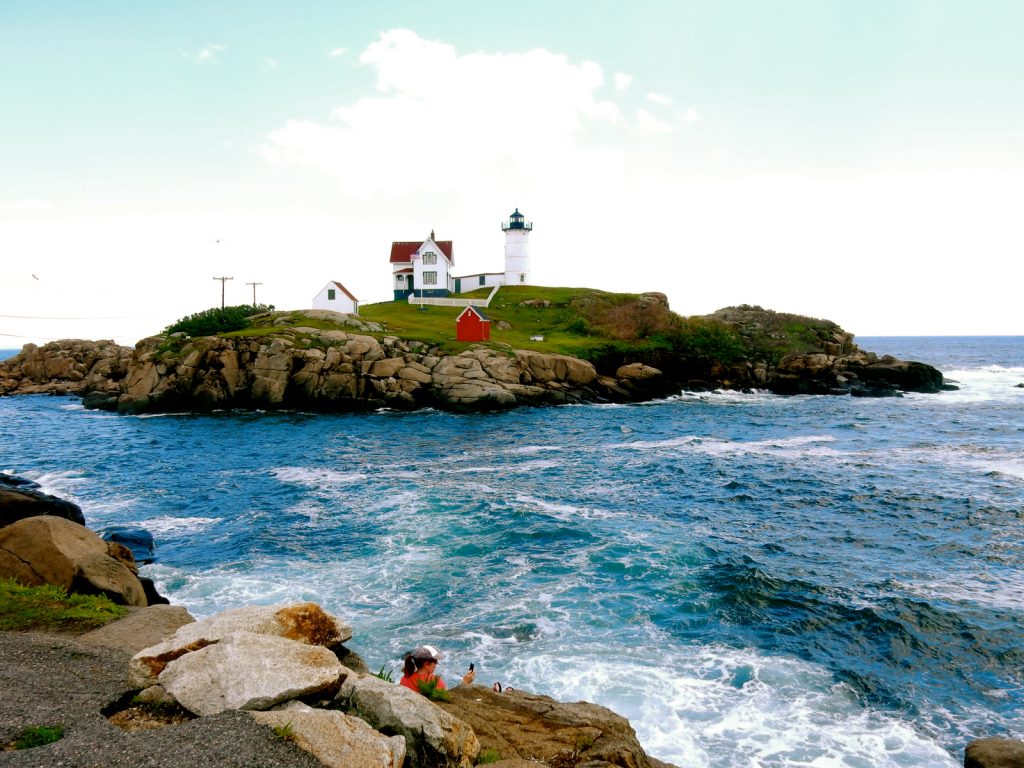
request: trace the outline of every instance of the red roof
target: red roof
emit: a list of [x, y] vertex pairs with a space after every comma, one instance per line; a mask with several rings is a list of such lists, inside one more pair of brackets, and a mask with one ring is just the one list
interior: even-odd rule
[[[410, 262], [414, 253], [420, 248], [424, 241], [415, 242], [405, 241], [396, 241], [392, 243], [390, 259], [390, 263], [403, 263]], [[435, 241], [437, 245], [447, 258], [450, 263], [454, 265], [453, 250], [453, 241]]]
[[343, 285], [336, 281], [331, 281], [334, 285], [344, 293], [348, 298], [354, 302], [358, 302], [358, 299], [349, 292]]

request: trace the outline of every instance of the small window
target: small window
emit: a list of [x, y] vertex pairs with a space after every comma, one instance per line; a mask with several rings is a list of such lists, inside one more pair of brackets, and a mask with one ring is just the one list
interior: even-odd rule
[[327, 299], [330, 301], [334, 301], [336, 298], [336, 290], [334, 289], [328, 289], [327, 294]]
[[398, 284], [404, 284], [405, 280], [405, 276], [401, 274], [398, 274], [396, 279]]
[[486, 279], [484, 275], [480, 275], [479, 278], [479, 285], [485, 285], [485, 279]]
[[437, 257], [436, 253], [432, 252], [424, 252], [422, 259], [422, 263], [425, 265], [437, 265]]
[[521, 273], [519, 277], [519, 282], [521, 283], [525, 283], [525, 274]]
[[423, 273], [423, 280], [424, 284], [429, 285], [437, 285], [437, 271], [427, 271]]

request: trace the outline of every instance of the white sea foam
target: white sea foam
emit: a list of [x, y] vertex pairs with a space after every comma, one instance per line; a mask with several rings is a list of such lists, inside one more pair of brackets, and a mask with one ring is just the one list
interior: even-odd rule
[[205, 530], [220, 522], [221, 518], [199, 517], [187, 517], [160, 516], [156, 517], [135, 521], [130, 524], [142, 527], [154, 534], [177, 535], [193, 533]]
[[959, 573], [927, 580], [916, 580], [903, 585], [906, 589], [930, 600], [939, 599], [957, 602], [970, 602], [1016, 612], [1024, 612], [1024, 572], [1017, 571], [994, 574], [982, 571], [974, 574]]
[[533, 496], [525, 494], [519, 494], [514, 497], [517, 504], [535, 508], [546, 515], [556, 519], [568, 522], [581, 519], [607, 519], [615, 516], [611, 512], [597, 508], [555, 503]]
[[978, 368], [960, 369], [944, 372], [944, 376], [948, 383], [953, 383], [960, 388], [955, 391], [943, 391], [937, 401], [950, 405], [988, 401], [995, 402], [1024, 403], [1024, 388], [1016, 386], [1024, 382], [1024, 367], [1006, 367], [994, 365]]
[[79, 500], [75, 493], [76, 489], [81, 487], [89, 482], [88, 478], [82, 476], [82, 472], [78, 470], [66, 470], [57, 472], [42, 472], [28, 471], [21, 473], [23, 477], [38, 483], [42, 492], [62, 498], [79, 504]]
[[685, 767], [731, 768], [735, 766], [928, 766], [957, 766], [953, 757], [908, 724], [864, 708], [850, 689], [835, 682], [826, 671], [803, 661], [720, 647], [681, 649], [657, 666], [639, 659], [618, 657], [610, 664], [603, 655], [587, 656], [574, 649], [513, 661], [507, 668], [506, 684], [543, 691], [563, 700], [583, 699], [603, 704], [630, 719], [649, 754]]
[[340, 472], [332, 469], [303, 467], [292, 466], [275, 468], [270, 470], [275, 477], [282, 482], [310, 488], [335, 489], [347, 487], [366, 479], [367, 475], [362, 472]]
[[653, 451], [662, 450], [672, 450], [716, 456], [769, 455], [781, 458], [803, 458], [809, 456], [836, 457], [843, 456], [841, 452], [823, 445], [835, 441], [832, 435], [812, 435], [757, 441], [735, 441], [689, 435], [654, 441], [636, 441], [608, 445], [612, 449]]

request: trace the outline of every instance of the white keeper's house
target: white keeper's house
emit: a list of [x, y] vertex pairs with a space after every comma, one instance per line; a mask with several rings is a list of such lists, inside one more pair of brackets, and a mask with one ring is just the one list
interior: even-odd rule
[[530, 284], [529, 237], [533, 227], [517, 209], [500, 225], [505, 234], [505, 268], [503, 272], [489, 272], [458, 276], [453, 275], [454, 258], [452, 241], [437, 241], [433, 230], [425, 241], [392, 241], [390, 257], [394, 300], [402, 300], [410, 297], [445, 297], [455, 294], [467, 293], [482, 287]]
[[319, 309], [332, 310], [337, 312], [349, 314], [358, 314], [358, 307], [359, 303], [355, 296], [344, 287], [340, 282], [330, 280], [313, 299], [313, 309]]

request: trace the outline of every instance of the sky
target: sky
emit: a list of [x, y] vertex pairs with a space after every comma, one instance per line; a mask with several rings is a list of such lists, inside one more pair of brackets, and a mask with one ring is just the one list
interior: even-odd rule
[[1024, 177], [1024, 4], [1016, 0], [857, 0], [584, 1], [320, 2], [101, 0], [0, 0], [0, 348], [64, 338], [112, 339], [130, 345], [186, 315], [220, 304], [223, 275], [227, 304], [270, 303], [281, 309], [307, 308], [328, 279], [342, 282], [363, 304], [391, 299], [390, 242], [428, 237], [454, 241], [455, 275], [504, 269], [502, 222], [516, 207], [534, 223], [530, 247], [533, 283], [633, 292], [662, 291], [677, 313], [691, 316], [742, 303], [833, 320], [857, 335], [1023, 335]]

